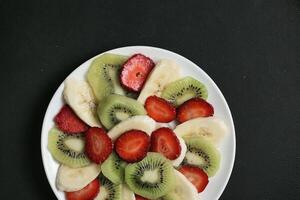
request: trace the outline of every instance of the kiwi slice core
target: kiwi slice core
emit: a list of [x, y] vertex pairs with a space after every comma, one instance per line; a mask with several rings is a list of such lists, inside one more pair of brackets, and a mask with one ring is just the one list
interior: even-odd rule
[[135, 100], [125, 96], [114, 94], [112, 94], [105, 98], [99, 105], [97, 109], [98, 117], [99, 117], [101, 122], [105, 127], [105, 128], [110, 129], [115, 125], [124, 120], [130, 117], [137, 115], [145, 115], [146, 111], [141, 103]]
[[197, 80], [191, 77], [186, 77], [173, 82], [169, 83], [164, 89], [162, 92], [162, 97], [172, 103], [174, 106], [178, 106], [190, 99], [196, 97], [200, 97], [204, 99], [207, 99], [208, 93], [206, 88], [204, 84]]
[[203, 169], [208, 175], [210, 177], [214, 176], [218, 170], [220, 165], [220, 154], [218, 150], [208, 141], [202, 138], [198, 137], [190, 137], [188, 138], [184, 138], [185, 141], [187, 146], [187, 150], [188, 150], [184, 159], [183, 163], [186, 164], [197, 166]]
[[87, 157], [84, 152], [84, 136], [81, 134], [77, 134], [69, 135], [71, 134], [66, 134], [62, 132], [56, 128], [52, 128], [49, 132], [48, 139], [48, 148], [54, 158], [59, 162], [73, 168], [83, 167], [89, 165], [90, 163], [89, 159]]
[[67, 137], [65, 138], [64, 138], [63, 142], [65, 146], [69, 149], [73, 149], [71, 150], [78, 152], [83, 152], [85, 143], [84, 140], [83, 140], [79, 137]]
[[165, 195], [174, 188], [175, 184], [174, 183], [175, 178], [174, 177], [174, 170], [172, 165], [169, 160], [168, 160], [158, 153], [148, 153], [146, 157], [142, 161], [135, 163], [127, 165], [125, 169], [125, 180], [130, 189], [135, 193], [141, 196], [145, 197], [149, 199], [156, 199], [161, 197]]

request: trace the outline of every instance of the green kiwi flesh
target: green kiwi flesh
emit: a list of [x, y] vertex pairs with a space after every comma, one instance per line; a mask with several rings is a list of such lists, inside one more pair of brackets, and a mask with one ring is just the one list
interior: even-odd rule
[[105, 98], [103, 100], [98, 106], [97, 110], [98, 116], [102, 124], [105, 128], [110, 129], [115, 125], [124, 120], [130, 117], [137, 115], [145, 115], [146, 111], [141, 103], [131, 98], [124, 96], [116, 94], [112, 94]]
[[109, 179], [109, 180], [115, 184], [120, 184], [124, 182], [124, 178], [125, 168], [127, 164], [117, 156], [117, 154], [113, 152], [102, 164], [101, 166], [101, 170], [104, 176]]
[[115, 184], [111, 182], [111, 181], [101, 174], [99, 177], [100, 183], [100, 190], [98, 194], [94, 199], [95, 200], [121, 200], [122, 197], [121, 192], [122, 188], [120, 184]]
[[90, 164], [90, 162], [84, 152], [84, 138], [82, 134], [66, 134], [62, 132], [56, 128], [52, 128], [49, 132], [48, 137], [48, 148], [54, 159], [63, 164], [73, 168], [77, 168], [86, 166]]
[[172, 193], [172, 190], [171, 192], [159, 199], [160, 200], [183, 200], [181, 199], [179, 198], [181, 197], [177, 197], [179, 196], [175, 194], [177, 193]]
[[174, 174], [174, 170], [171, 162], [164, 157], [160, 153], [150, 153], [146, 154], [148, 155], [141, 161], [133, 164], [128, 164], [125, 170], [125, 180], [130, 189], [135, 193], [146, 198], [151, 199], [156, 199], [161, 197], [165, 195], [169, 192], [175, 188], [174, 180], [175, 182]]
[[126, 92], [121, 86], [119, 80], [119, 75], [121, 67], [122, 64], [127, 60], [126, 56], [119, 55], [115, 54], [107, 53], [97, 57], [93, 60], [87, 73], [87, 79], [92, 88], [95, 95], [98, 101], [100, 101], [105, 97], [113, 93], [124, 95], [126, 94]]
[[187, 164], [197, 166], [203, 169], [208, 175], [210, 177], [214, 176], [218, 170], [220, 165], [220, 154], [219, 152], [213, 144], [206, 140], [200, 137], [190, 137], [188, 138], [184, 138], [185, 141], [187, 146], [187, 152], [185, 157], [183, 161], [183, 164]]
[[162, 97], [170, 102], [175, 106], [178, 106], [190, 99], [196, 97], [200, 97], [206, 100], [208, 96], [208, 92], [205, 85], [199, 81], [193, 78], [188, 76], [189, 77], [186, 77], [170, 83], [166, 85], [166, 86], [162, 92]]

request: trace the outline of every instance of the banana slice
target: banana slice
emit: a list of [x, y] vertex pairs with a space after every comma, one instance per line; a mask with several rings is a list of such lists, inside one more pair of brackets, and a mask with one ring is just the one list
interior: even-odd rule
[[178, 136], [183, 137], [190, 137], [199, 136], [203, 137], [211, 142], [216, 145], [218, 145], [220, 141], [224, 136], [224, 135], [228, 133], [228, 129], [225, 123], [221, 120], [215, 117], [208, 117], [204, 118], [196, 118], [183, 123], [177, 126], [174, 130], [174, 131]]
[[184, 141], [181, 137], [177, 136], [177, 137], [179, 140], [181, 148], [181, 152], [179, 157], [177, 159], [173, 160], [172, 159], [172, 163], [174, 167], [178, 167], [182, 162], [185, 157], [187, 151], [187, 147]]
[[126, 184], [122, 184], [121, 199], [122, 200], [135, 200], [135, 196], [133, 192], [133, 191], [130, 190]]
[[163, 89], [165, 85], [176, 80], [180, 78], [180, 68], [175, 62], [171, 60], [163, 59], [157, 64], [149, 76], [149, 77], [144, 86], [137, 100], [143, 104], [147, 98], [148, 97], [153, 95], [160, 96]]
[[59, 190], [69, 192], [76, 191], [80, 190], [86, 186], [99, 175], [101, 170], [100, 165], [97, 165], [93, 163], [88, 166], [80, 168], [71, 168], [65, 165], [61, 165], [58, 170], [56, 180], [56, 185]]
[[160, 128], [165, 127], [169, 128], [173, 130], [176, 126], [177, 125], [173, 122], [169, 123], [164, 123], [156, 122], [156, 129]]
[[134, 129], [141, 130], [145, 132], [149, 135], [154, 131], [156, 127], [156, 123], [153, 119], [146, 115], [137, 115], [139, 116], [134, 116], [123, 121], [122, 121], [111, 129], [108, 133], [108, 135], [112, 140], [116, 140], [121, 134], [127, 131]]
[[197, 190], [195, 186], [182, 174], [178, 171], [174, 169], [175, 173], [174, 173], [176, 178], [175, 185], [175, 189], [165, 196], [162, 198], [165, 200], [175, 200], [173, 199], [180, 200], [184, 200], [182, 199], [191, 200], [198, 200], [199, 198]]
[[64, 90], [63, 95], [66, 102], [82, 120], [90, 126], [95, 127], [101, 127], [101, 125], [97, 117], [96, 110], [97, 106], [96, 105], [96, 100], [92, 91], [90, 87], [86, 81], [74, 79], [75, 78], [68, 78], [64, 83]]

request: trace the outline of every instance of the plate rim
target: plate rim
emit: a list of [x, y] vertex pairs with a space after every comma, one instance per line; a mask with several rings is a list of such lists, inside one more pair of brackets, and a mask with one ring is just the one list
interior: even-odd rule
[[196, 66], [198, 71], [199, 69], [203, 75], [210, 81], [211, 81], [213, 87], [220, 96], [225, 106], [226, 111], [229, 113], [229, 117], [230, 125], [234, 131], [230, 134], [233, 134], [233, 158], [229, 166], [229, 172], [230, 173], [226, 174], [226, 178], [222, 187], [216, 195], [218, 200], [220, 198], [228, 184], [230, 178], [234, 168], [236, 153], [236, 136], [234, 122], [230, 108], [225, 97], [213, 79], [198, 65], [193, 62], [187, 58], [179, 54], [169, 50], [158, 47], [151, 46], [137, 45], [135, 46], [125, 46], [108, 50], [98, 54], [85, 61], [71, 71], [67, 76], [59, 85], [52, 96], [47, 106], [44, 116], [42, 124], [41, 135], [41, 153], [43, 166], [45, 174], [46, 174], [47, 180], [53, 192], [58, 200], [60, 200], [59, 199], [55, 186], [51, 185], [50, 179], [45, 167], [46, 163], [45, 153], [43, 149], [43, 138], [45, 126], [46, 121], [46, 117], [49, 111], [50, 105], [59, 90], [59, 88], [63, 86], [64, 81], [77, 69], [84, 64], [103, 54], [108, 53], [112, 51], [118, 51], [124, 49], [139, 49], [137, 48], [154, 49], [159, 51], [163, 51], [167, 53], [172, 54], [175, 56], [179, 57], [192, 65]]

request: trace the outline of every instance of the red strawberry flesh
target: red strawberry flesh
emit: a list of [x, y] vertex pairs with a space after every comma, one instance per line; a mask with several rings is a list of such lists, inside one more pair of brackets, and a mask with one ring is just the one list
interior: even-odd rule
[[191, 119], [193, 119], [199, 117], [206, 117], [213, 116], [214, 112], [214, 110], [213, 106], [203, 99], [199, 98], [194, 98], [185, 102], [180, 106], [178, 107], [177, 112], [177, 120], [181, 123], [182, 123]]
[[113, 148], [112, 140], [111, 140], [103, 128], [92, 127], [87, 131], [85, 136], [86, 138], [85, 151], [90, 160], [98, 164], [99, 164], [106, 160], [111, 153]]
[[145, 106], [148, 115], [156, 121], [159, 122], [167, 123], [173, 121], [176, 117], [176, 108], [167, 101], [166, 100], [156, 96], [151, 96], [146, 99]]
[[153, 61], [149, 58], [141, 54], [135, 54], [132, 56], [123, 64], [120, 76], [120, 81], [123, 86], [128, 90], [132, 91], [137, 92], [141, 90], [149, 74], [155, 65]]
[[149, 149], [150, 145], [150, 138], [148, 134], [142, 131], [138, 130], [131, 130], [124, 133], [116, 140], [115, 145], [115, 149], [120, 158], [130, 163], [139, 161], [143, 159], [146, 155]]
[[67, 192], [65, 193], [66, 197], [67, 200], [92, 200], [96, 197], [100, 190], [100, 183], [98, 179], [97, 178], [94, 180], [85, 187], [82, 189], [78, 191], [72, 192]]
[[200, 168], [194, 166], [184, 165], [178, 170], [197, 188], [197, 190], [199, 193], [203, 191], [206, 187], [209, 181], [208, 179], [208, 175]]
[[148, 199], [138, 195], [135, 195], [135, 200], [148, 200]]
[[66, 133], [67, 133], [71, 134], [84, 132], [90, 127], [82, 121], [68, 105], [64, 105], [59, 112], [55, 117], [54, 120], [58, 128], [62, 131]]
[[173, 160], [179, 157], [181, 152], [181, 148], [180, 143], [177, 137], [174, 132], [170, 129], [165, 127], [163, 127], [154, 131], [151, 135], [151, 151], [154, 152], [158, 152], [162, 154], [167, 158], [171, 160]]

